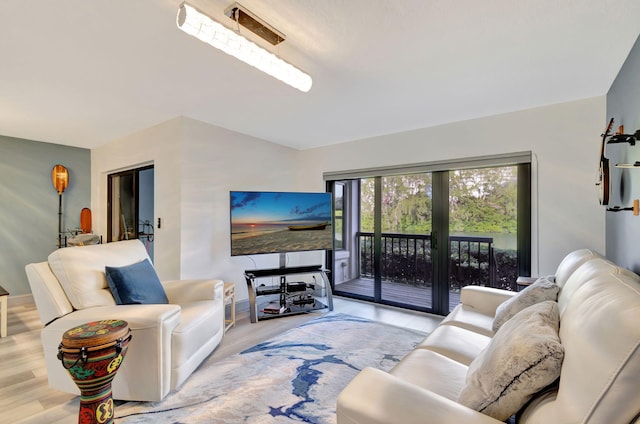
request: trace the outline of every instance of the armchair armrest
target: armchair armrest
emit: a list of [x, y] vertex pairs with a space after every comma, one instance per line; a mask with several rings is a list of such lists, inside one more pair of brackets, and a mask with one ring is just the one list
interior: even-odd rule
[[504, 424], [499, 421], [430, 391], [409, 383], [383, 371], [372, 368], [365, 368], [339, 395], [337, 403], [337, 424], [394, 424], [398, 423], [411, 424], [469, 423], [488, 424]]
[[121, 319], [128, 322], [131, 329], [137, 329], [156, 328], [162, 325], [169, 325], [169, 334], [180, 321], [179, 317], [181, 310], [180, 305], [164, 304], [155, 304], [143, 305], [138, 304], [134, 305], [124, 305], [104, 306], [79, 310], [58, 319], [54, 321], [45, 327], [48, 331], [57, 330], [63, 330], [62, 332], [88, 322], [110, 319]]
[[181, 309], [180, 305], [164, 304], [151, 304], [147, 305], [120, 305], [96, 307], [75, 311], [52, 322], [43, 329], [41, 335], [50, 387], [72, 393], [78, 393], [77, 388], [59, 362], [56, 355], [59, 344], [65, 331], [85, 323], [107, 319], [122, 319], [128, 323], [133, 335], [126, 358], [113, 382], [113, 391], [115, 399], [158, 401], [164, 398], [171, 388], [171, 346], [173, 329], [180, 323]]
[[202, 300], [224, 299], [224, 283], [222, 280], [210, 279], [199, 279], [197, 280], [171, 280], [162, 282], [165, 292], [170, 303], [179, 304]]
[[486, 315], [491, 316], [495, 316], [496, 307], [518, 293], [501, 289], [479, 286], [466, 286], [461, 289], [460, 299], [460, 303], [473, 308]]

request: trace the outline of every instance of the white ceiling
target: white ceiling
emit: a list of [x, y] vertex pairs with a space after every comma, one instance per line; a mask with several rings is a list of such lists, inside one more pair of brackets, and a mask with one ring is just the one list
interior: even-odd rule
[[[174, 23], [180, 0], [4, 0], [0, 1], [0, 135], [91, 148], [182, 115], [298, 149], [308, 148], [606, 94], [640, 32], [640, 0], [240, 0], [241, 4], [288, 36], [277, 53], [314, 77], [311, 92], [302, 93], [181, 32]], [[228, 26], [234, 24], [222, 13], [234, 0], [195, 0], [189, 2]]]

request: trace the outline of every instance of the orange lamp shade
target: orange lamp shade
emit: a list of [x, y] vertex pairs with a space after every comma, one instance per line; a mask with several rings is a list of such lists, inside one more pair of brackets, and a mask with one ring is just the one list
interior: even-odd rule
[[69, 174], [67, 168], [62, 165], [58, 164], [53, 167], [52, 172], [52, 182], [55, 189], [57, 190], [58, 194], [62, 194], [68, 186], [69, 180]]

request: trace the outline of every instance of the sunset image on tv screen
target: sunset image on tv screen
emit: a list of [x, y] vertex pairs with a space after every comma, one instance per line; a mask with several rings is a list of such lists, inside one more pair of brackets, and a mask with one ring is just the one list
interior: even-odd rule
[[332, 219], [331, 193], [277, 192], [234, 191], [230, 193], [231, 237], [231, 256], [258, 254], [332, 249], [333, 234], [331, 225]]

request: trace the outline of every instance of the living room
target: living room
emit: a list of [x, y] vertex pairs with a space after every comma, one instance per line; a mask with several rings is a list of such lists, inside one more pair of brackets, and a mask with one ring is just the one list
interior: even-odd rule
[[[64, 146], [64, 136], [53, 140], [32, 132], [2, 131], [0, 167], [3, 226], [0, 261], [0, 284], [11, 293], [9, 301], [15, 303], [29, 297], [30, 291], [24, 271], [25, 264], [43, 260], [56, 248], [58, 195], [49, 182], [51, 166], [60, 162], [72, 171], [69, 190], [63, 194], [65, 228], [76, 228], [82, 207], [92, 208], [94, 233], [106, 234], [107, 193], [106, 180], [108, 173], [153, 164], [155, 172], [155, 216], [162, 219], [162, 227], [156, 228], [154, 264], [161, 279], [214, 278], [236, 282], [236, 300], [246, 302], [249, 296], [242, 275], [246, 268], [269, 268], [277, 266], [277, 258], [271, 255], [246, 258], [229, 256], [229, 190], [324, 191], [323, 173], [451, 160], [525, 151], [533, 152], [533, 194], [532, 275], [552, 274], [563, 256], [573, 250], [586, 247], [602, 253], [615, 262], [638, 273], [640, 260], [634, 252], [635, 240], [640, 232], [640, 223], [631, 212], [608, 212], [599, 204], [594, 187], [602, 133], [610, 117], [633, 133], [640, 125], [640, 90], [635, 77], [640, 70], [639, 24], [630, 19], [633, 36], [609, 39], [602, 43], [625, 51], [607, 66], [617, 68], [591, 88], [586, 80], [584, 90], [573, 96], [531, 99], [532, 107], [502, 105], [501, 109], [481, 110], [464, 118], [421, 126], [381, 130], [378, 134], [346, 140], [329, 140], [326, 145], [303, 148], [291, 147], [243, 132], [241, 121], [263, 120], [257, 111], [233, 117], [238, 130], [228, 129], [232, 124], [206, 122], [202, 119], [180, 115], [135, 129], [91, 148]], [[612, 167], [612, 206], [628, 207], [639, 196], [640, 178], [634, 171]], [[640, 156], [631, 145], [607, 145], [607, 155], [612, 163], [634, 163]], [[467, 102], [482, 106], [482, 97], [473, 99], [467, 91], [473, 84], [482, 85], [481, 79], [448, 93], [462, 105]], [[291, 264], [315, 263], [323, 258], [318, 253], [290, 255]], [[345, 122], [365, 113], [336, 103]], [[538, 78], [539, 92], [553, 91], [554, 84], [550, 75]], [[601, 67], [599, 51], [591, 51], [589, 66]], [[342, 127], [343, 121], [320, 118], [320, 125]], [[39, 91], [56, 84], [44, 78], [36, 85]], [[638, 7], [630, 2], [621, 2], [633, 17]], [[0, 122], [17, 121], [17, 116], [8, 113]], [[252, 82], [248, 95], [260, 92], [260, 87]], [[39, 116], [38, 109], [24, 110], [25, 115]], [[23, 111], [18, 105], [8, 105], [15, 111]], [[311, 90], [323, 87], [320, 79]], [[12, 85], [11, 75], [1, 79]], [[176, 11], [178, 2], [169, 2]], [[175, 81], [181, 90], [184, 81]], [[42, 116], [42, 129], [48, 119]], [[208, 52], [207, 45], [197, 51]], [[564, 78], [579, 78], [576, 73]], [[349, 90], [338, 85], [334, 90]]]

